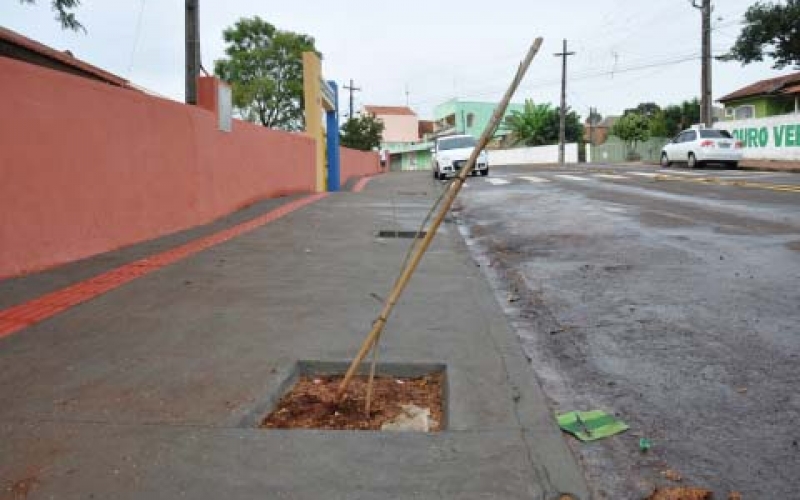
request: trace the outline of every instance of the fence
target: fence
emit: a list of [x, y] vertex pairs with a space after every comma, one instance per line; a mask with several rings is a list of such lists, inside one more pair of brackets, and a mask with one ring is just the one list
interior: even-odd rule
[[660, 154], [663, 147], [670, 140], [666, 138], [652, 138], [647, 141], [638, 143], [635, 148], [631, 149], [625, 142], [614, 136], [610, 136], [606, 143], [592, 147], [586, 146], [590, 152], [587, 155], [592, 163], [620, 163], [630, 161], [634, 159], [646, 162], [652, 162], [657, 163], [660, 159]]
[[380, 160], [378, 152], [368, 151], [362, 151], [341, 147], [340, 150], [341, 163], [340, 167], [341, 183], [343, 184], [355, 177], [370, 175], [374, 175], [383, 171], [380, 166]]
[[[255, 201], [276, 196], [315, 190], [315, 150], [313, 140], [303, 135], [271, 130], [234, 120], [232, 133], [220, 131], [214, 112], [17, 61], [0, 57], [0, 88], [4, 112], [0, 128], [0, 278], [68, 262], [211, 221]], [[360, 157], [355, 171], [369, 171], [371, 158]]]
[[[558, 163], [558, 145], [549, 145], [547, 146], [530, 147], [488, 151], [490, 165], [495, 166], [539, 164], [545, 164]], [[578, 143], [569, 143], [565, 145], [565, 161], [568, 163], [578, 163]]]

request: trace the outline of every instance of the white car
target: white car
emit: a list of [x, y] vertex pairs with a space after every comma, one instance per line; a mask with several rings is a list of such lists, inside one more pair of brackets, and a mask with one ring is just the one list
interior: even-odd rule
[[[455, 135], [437, 138], [432, 150], [433, 176], [437, 179], [445, 179], [449, 176], [455, 176], [466, 164], [477, 144], [475, 138], [469, 135]], [[481, 151], [472, 174], [479, 173], [484, 176], [488, 175], [489, 171], [488, 157], [486, 151]]]
[[743, 156], [742, 143], [734, 139], [727, 130], [698, 127], [694, 127], [683, 131], [662, 149], [661, 156], [661, 167], [668, 167], [677, 162], [686, 163], [690, 169], [698, 167], [705, 163], [723, 163], [735, 168]]

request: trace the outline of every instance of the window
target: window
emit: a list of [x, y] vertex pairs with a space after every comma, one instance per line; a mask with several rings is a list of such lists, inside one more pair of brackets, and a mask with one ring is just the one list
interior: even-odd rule
[[701, 129], [700, 132], [700, 138], [725, 138], [730, 139], [731, 137], [730, 133], [726, 130], [708, 129]]
[[725, 116], [728, 118], [733, 118], [735, 115], [735, 108], [730, 107], [726, 107], [725, 110]]
[[474, 126], [475, 116], [473, 113], [468, 113], [466, 119], [466, 126], [471, 128], [472, 127]]
[[476, 143], [475, 139], [472, 137], [465, 136], [467, 137], [457, 137], [444, 139], [440, 139], [438, 144], [438, 148], [440, 151], [465, 148], [470, 148], [475, 147]]
[[734, 115], [736, 120], [755, 118], [755, 107], [752, 105], [743, 105], [735, 108]]

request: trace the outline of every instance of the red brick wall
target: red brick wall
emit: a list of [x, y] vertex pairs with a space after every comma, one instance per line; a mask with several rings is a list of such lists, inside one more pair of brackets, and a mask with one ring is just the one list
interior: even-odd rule
[[[219, 132], [213, 112], [0, 57], [0, 100], [3, 115], [0, 121], [0, 278], [57, 265], [208, 222], [258, 200], [288, 194], [314, 191], [314, 140], [302, 135], [275, 131], [236, 121], [232, 133]], [[352, 168], [364, 168], [360, 160]]]

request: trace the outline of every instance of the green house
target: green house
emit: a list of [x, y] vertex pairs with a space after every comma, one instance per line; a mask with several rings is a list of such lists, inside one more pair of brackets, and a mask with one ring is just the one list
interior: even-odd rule
[[[434, 111], [435, 135], [462, 134], [471, 135], [476, 138], [480, 136], [490, 119], [498, 103], [491, 102], [463, 101], [452, 99], [437, 106]], [[522, 111], [525, 107], [521, 104], [510, 103], [506, 112], [506, 116], [515, 111]], [[496, 139], [510, 133], [501, 125], [495, 135]]]
[[781, 115], [793, 113], [800, 113], [800, 72], [784, 76], [760, 81], [747, 86], [718, 99], [725, 106], [725, 120], [740, 120], [754, 118], [762, 118], [777, 115]]

